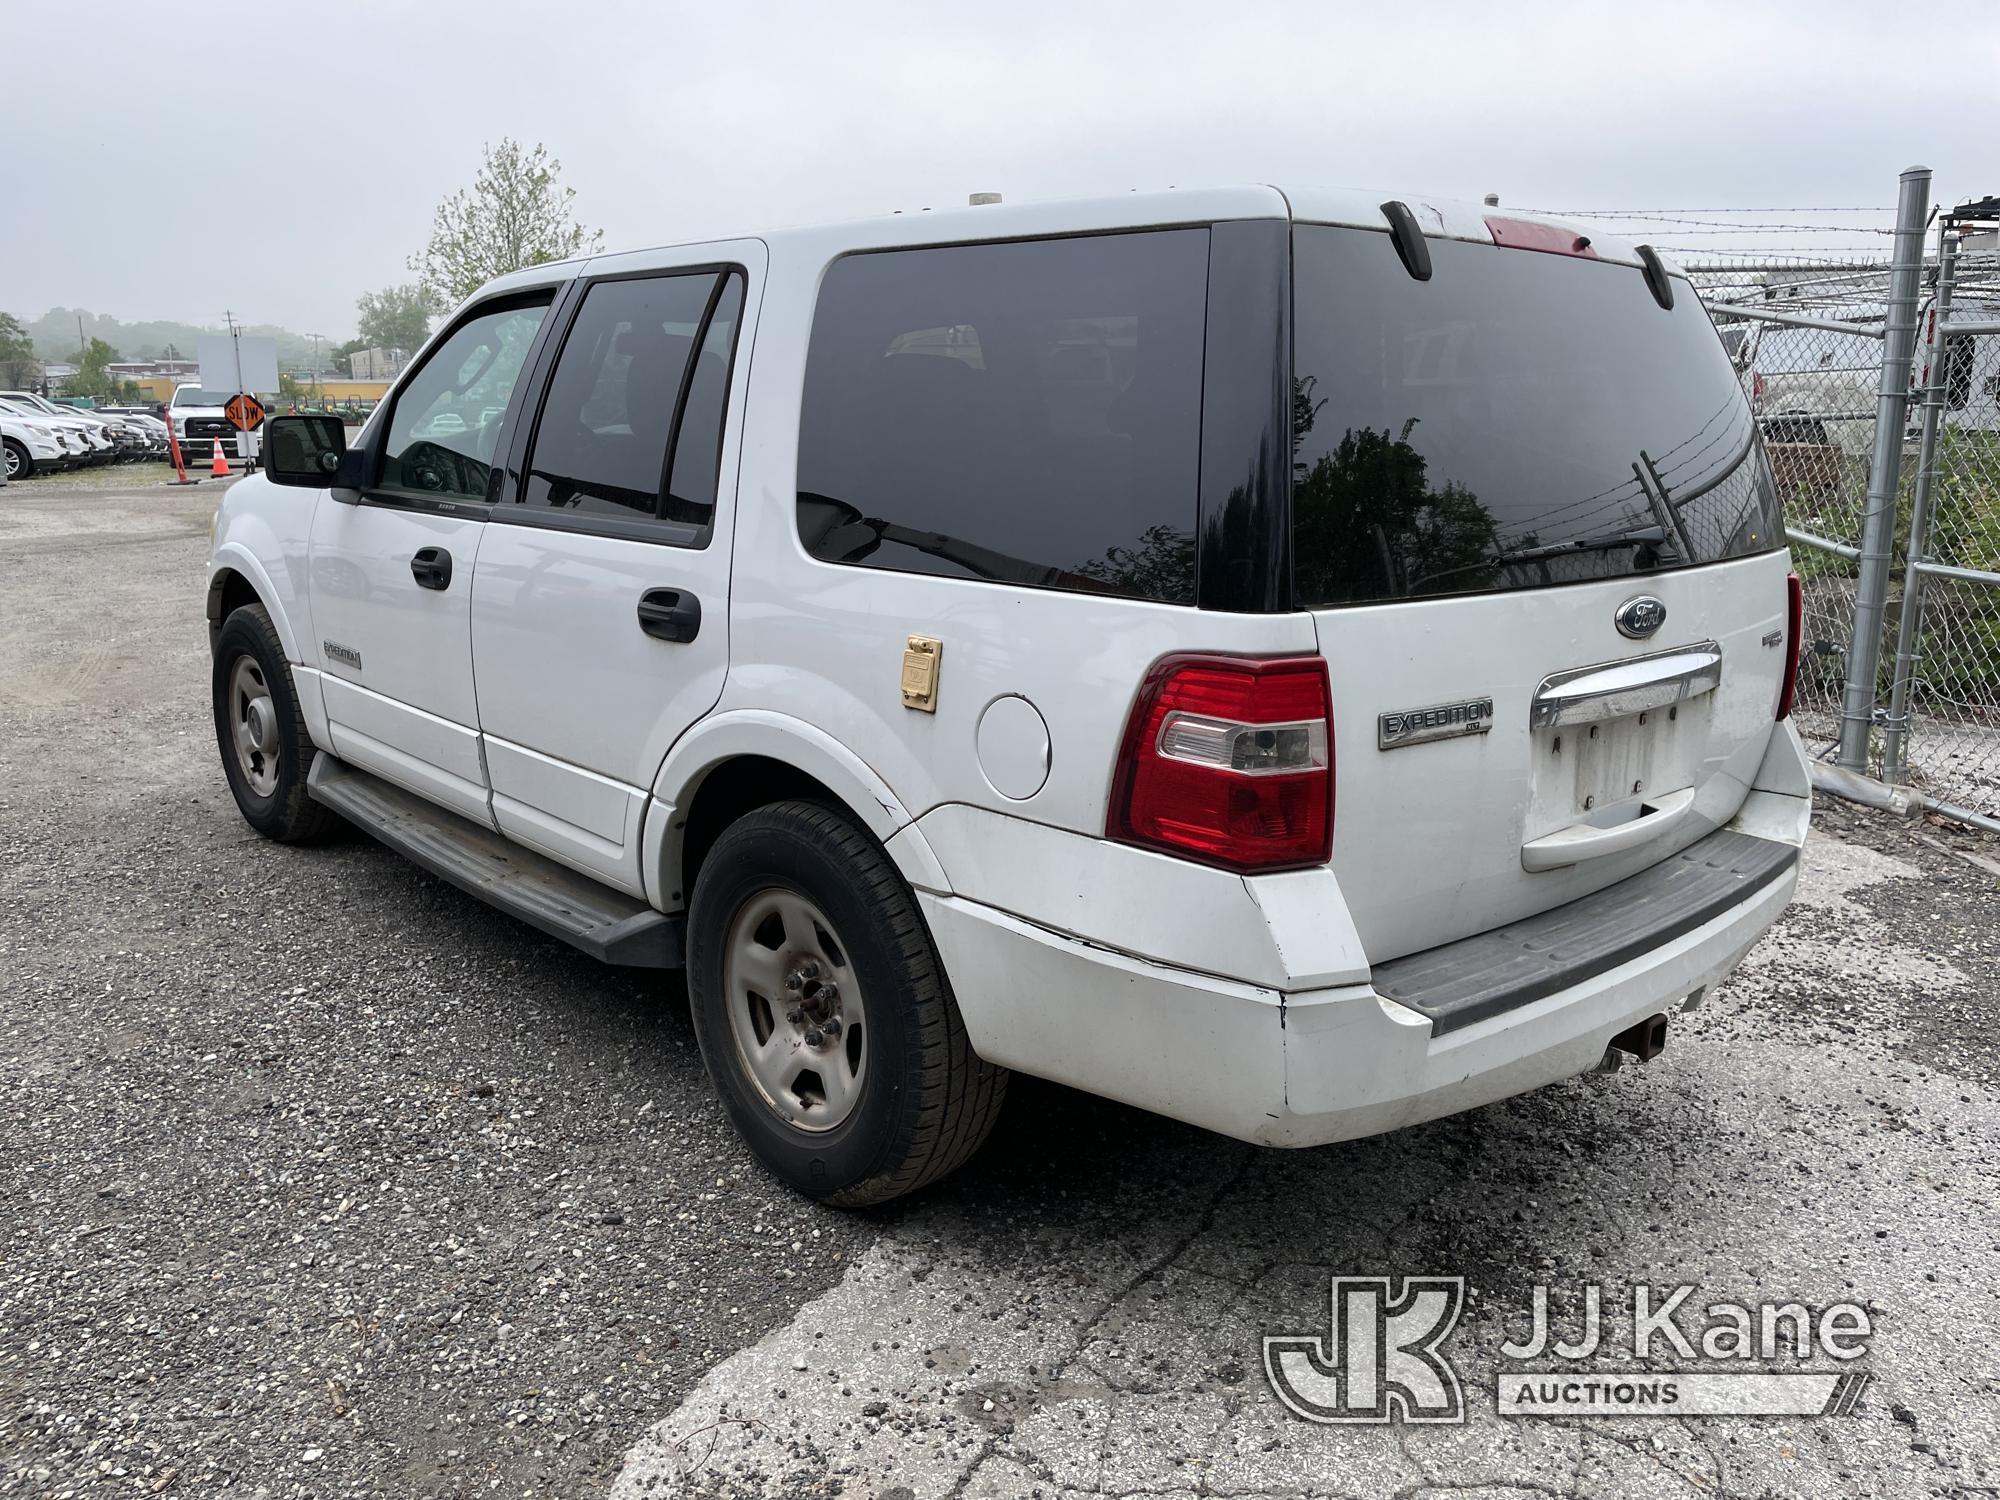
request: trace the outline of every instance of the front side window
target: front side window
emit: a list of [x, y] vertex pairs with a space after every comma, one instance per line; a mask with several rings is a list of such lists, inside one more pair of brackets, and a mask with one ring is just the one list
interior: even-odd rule
[[1449, 239], [1428, 240], [1434, 274], [1422, 283], [1407, 275], [1386, 233], [1303, 224], [1294, 229], [1293, 534], [1296, 597], [1304, 607], [1552, 585], [1636, 574], [1769, 550], [1783, 544], [1773, 481], [1742, 386], [1698, 299], [1682, 280], [1670, 311], [1659, 307], [1636, 267]]
[[476, 315], [461, 323], [431, 354], [396, 395], [385, 442], [381, 487], [454, 499], [485, 499], [490, 471], [500, 447], [505, 416], [516, 384], [549, 303], [545, 296], [529, 303], [515, 302]]
[[808, 551], [828, 562], [1192, 604], [1193, 599], [1209, 231], [1194, 229], [856, 254], [834, 263], [822, 284], [808, 352], [800, 431], [797, 525]]

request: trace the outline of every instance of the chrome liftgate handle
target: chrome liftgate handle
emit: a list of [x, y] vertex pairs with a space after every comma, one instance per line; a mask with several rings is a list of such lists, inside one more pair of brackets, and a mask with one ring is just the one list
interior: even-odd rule
[[1554, 673], [1543, 679], [1531, 701], [1530, 728], [1537, 729], [1617, 718], [1681, 702], [1718, 688], [1722, 673], [1722, 649], [1716, 641], [1709, 640], [1622, 661]]

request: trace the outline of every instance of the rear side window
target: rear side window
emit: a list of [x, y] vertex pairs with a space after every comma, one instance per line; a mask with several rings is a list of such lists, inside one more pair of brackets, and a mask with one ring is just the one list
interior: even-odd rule
[[739, 275], [729, 275], [716, 302], [688, 380], [687, 394], [675, 437], [671, 472], [663, 513], [668, 520], [706, 529], [712, 520], [716, 497], [725, 412], [732, 357], [744, 294], [744, 279]]
[[[532, 509], [644, 523], [666, 518], [700, 530], [704, 540], [715, 499], [715, 463], [729, 355], [742, 294], [740, 278], [728, 276], [727, 321], [718, 328], [708, 314], [718, 304], [718, 273], [701, 272], [602, 281], [589, 287], [567, 333], [549, 381], [517, 502]], [[688, 493], [668, 502], [669, 454], [685, 393], [693, 419], [684, 435], [687, 466], [675, 463], [673, 473]]]
[[1182, 230], [860, 254], [835, 262], [822, 284], [809, 347], [800, 431], [798, 525], [808, 551], [828, 562], [1186, 603], [1194, 601], [1194, 533], [1197, 514], [1208, 230]]
[[1293, 542], [1296, 598], [1306, 606], [1522, 588], [1644, 573], [1769, 550], [1783, 543], [1774, 485], [1743, 390], [1699, 300], [1683, 281], [1670, 311], [1658, 307], [1637, 268], [1589, 259], [1431, 238], [1432, 279], [1413, 281], [1382, 232], [1303, 225], [1294, 230]]

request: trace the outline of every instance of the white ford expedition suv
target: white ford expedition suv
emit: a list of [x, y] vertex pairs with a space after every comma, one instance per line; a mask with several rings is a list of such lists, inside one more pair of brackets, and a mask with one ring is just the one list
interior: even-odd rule
[[900, 216], [534, 267], [489, 284], [443, 325], [350, 446], [332, 419], [274, 418], [265, 471], [226, 492], [207, 593], [220, 758], [243, 816], [274, 839], [306, 839], [336, 813], [463, 889], [610, 963], [685, 970], [703, 1056], [734, 1124], [769, 1168], [804, 1192], [846, 1205], [895, 1197], [963, 1163], [992, 1125], [1010, 1069], [1064, 1082], [1253, 1142], [1298, 1147], [1398, 1128], [1660, 1050], [1671, 1021], [1743, 958], [1791, 897], [1810, 810], [1807, 768], [1787, 716], [1800, 613], [1769, 467], [1741, 388], [1689, 283], [1649, 248], [1481, 207], [1256, 187]]

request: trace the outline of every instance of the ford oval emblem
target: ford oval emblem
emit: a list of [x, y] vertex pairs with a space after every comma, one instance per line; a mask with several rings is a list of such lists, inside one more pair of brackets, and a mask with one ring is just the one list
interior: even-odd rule
[[1632, 598], [1620, 605], [1614, 617], [1616, 627], [1621, 634], [1632, 639], [1645, 639], [1656, 633], [1665, 622], [1667, 613], [1665, 603], [1655, 596], [1643, 595]]

